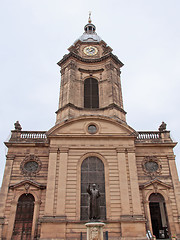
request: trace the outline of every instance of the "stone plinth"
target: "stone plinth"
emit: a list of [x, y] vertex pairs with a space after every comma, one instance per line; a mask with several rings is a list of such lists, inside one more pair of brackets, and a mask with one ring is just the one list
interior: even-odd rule
[[87, 240], [103, 240], [103, 228], [105, 224], [101, 222], [88, 222], [90, 223], [86, 223], [85, 225], [87, 228]]

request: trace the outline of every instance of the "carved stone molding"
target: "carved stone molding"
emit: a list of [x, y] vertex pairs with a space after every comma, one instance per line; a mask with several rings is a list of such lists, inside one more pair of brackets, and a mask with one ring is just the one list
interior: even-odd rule
[[6, 158], [8, 160], [14, 160], [16, 156], [15, 154], [8, 154]]
[[95, 59], [96, 58], [91, 59], [83, 58], [73, 52], [69, 52], [71, 53], [65, 55], [62, 60], [61, 60], [57, 63], [59, 66], [66, 61], [67, 61], [68, 58], [73, 57], [83, 62], [90, 63], [94, 63], [103, 61], [108, 58], [112, 58], [114, 61], [118, 63], [121, 68], [124, 64], [113, 54], [111, 52], [107, 54], [102, 57]]
[[33, 155], [28, 155], [28, 157], [27, 155], [23, 161], [22, 161], [20, 166], [21, 172], [23, 175], [28, 176], [36, 176], [36, 174], [40, 171], [42, 163], [41, 162], [38, 157], [39, 156]]
[[65, 71], [65, 68], [64, 68], [60, 70], [61, 75], [64, 75]]
[[77, 69], [75, 68], [77, 67], [75, 62], [73, 61], [72, 61], [68, 64], [67, 68], [68, 66], [68, 70], [72, 69], [73, 70]]
[[106, 70], [113, 70], [115, 68], [113, 64], [111, 63], [110, 63], [105, 66]]
[[86, 73], [93, 74], [97, 73], [101, 73], [105, 70], [103, 68], [99, 69], [92, 70], [88, 69], [86, 69], [78, 68], [78, 70], [82, 73]]
[[117, 75], [120, 76], [121, 72], [120, 70], [116, 68], [117, 72]]
[[160, 174], [162, 169], [162, 166], [160, 160], [155, 156], [146, 156], [143, 160], [142, 165], [143, 171], [148, 175], [152, 177], [154, 177]]
[[135, 153], [135, 148], [133, 147], [131, 148], [126, 148], [126, 152], [129, 153]]
[[31, 186], [32, 186], [38, 189], [46, 189], [46, 185], [44, 185], [42, 184], [29, 179], [28, 179], [21, 181], [15, 184], [9, 186], [10, 189], [15, 190], [19, 189], [20, 188], [22, 189], [23, 186], [26, 191], [27, 188], [28, 192]]
[[125, 153], [126, 151], [126, 149], [122, 147], [123, 148], [118, 147], [120, 148], [116, 148], [116, 152], [119, 153]]

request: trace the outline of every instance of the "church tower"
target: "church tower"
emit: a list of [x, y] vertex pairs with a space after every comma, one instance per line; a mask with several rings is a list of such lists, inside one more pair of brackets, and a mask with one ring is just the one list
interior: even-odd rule
[[[180, 185], [178, 177], [173, 149], [178, 144], [171, 139], [170, 132], [166, 130], [166, 124], [163, 122], [157, 131], [136, 131], [126, 123], [126, 114], [123, 105], [121, 82], [121, 68], [123, 64], [112, 52], [111, 48], [97, 35], [96, 28], [89, 17], [88, 23], [84, 28], [84, 34], [68, 49], [69, 53], [58, 62], [61, 74], [61, 84], [58, 111], [55, 125], [49, 131], [24, 131], [18, 121], [15, 124], [15, 129], [11, 131], [11, 137], [5, 144], [8, 148], [5, 171], [0, 196], [0, 240], [18, 240], [22, 239], [31, 240], [86, 240], [86, 224], [89, 220], [89, 195], [95, 183], [100, 193], [99, 210], [100, 221], [105, 223], [104, 232], [104, 240], [146, 240], [154, 235], [154, 239], [175, 239], [180, 240]], [[96, 235], [97, 229], [94, 229], [94, 236], [93, 240], [97, 240]]]
[[66, 54], [58, 64], [61, 68], [61, 83], [59, 104], [59, 108], [57, 112], [57, 119], [56, 124], [63, 120], [85, 115], [107, 116], [120, 121], [126, 122], [126, 113], [123, 108], [122, 90], [121, 88], [120, 69], [124, 64], [112, 53], [112, 49], [97, 35], [95, 26], [91, 22], [90, 17], [88, 23], [84, 28], [85, 33], [68, 49], [70, 54]]

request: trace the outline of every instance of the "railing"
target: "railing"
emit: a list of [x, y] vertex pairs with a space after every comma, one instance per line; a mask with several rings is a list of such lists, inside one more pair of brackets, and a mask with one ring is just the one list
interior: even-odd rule
[[137, 141], [144, 141], [148, 140], [153, 141], [157, 141], [161, 140], [161, 135], [159, 131], [140, 131], [142, 132], [138, 132]]
[[28, 131], [23, 131], [20, 136], [21, 139], [45, 139], [47, 138], [46, 133], [47, 132], [41, 131], [36, 131], [38, 132], [32, 131], [34, 132]]
[[[48, 142], [47, 136], [45, 131], [12, 131], [12, 134], [10, 139], [9, 142], [41, 142], [45, 143]], [[169, 131], [164, 132], [162, 133], [158, 131], [139, 131], [136, 140], [136, 142], [162, 142], [160, 141], [167, 142], [172, 141], [172, 140], [169, 135]]]
[[13, 130], [9, 142], [24, 142], [28, 143], [29, 142], [35, 142], [44, 143], [48, 142], [47, 136], [45, 131], [17, 131]]

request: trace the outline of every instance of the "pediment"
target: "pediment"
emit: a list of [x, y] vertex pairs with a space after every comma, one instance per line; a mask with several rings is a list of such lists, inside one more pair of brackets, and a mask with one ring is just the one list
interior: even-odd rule
[[9, 186], [10, 189], [14, 189], [23, 188], [21, 187], [25, 188], [29, 188], [31, 186], [37, 189], [44, 189], [47, 187], [44, 185], [31, 180], [24, 180], [22, 181], [21, 181], [15, 184]]
[[[50, 137], [67, 136], [69, 135], [74, 136], [72, 135], [86, 136], [90, 135], [91, 136], [110, 136], [129, 137], [133, 137], [137, 136], [137, 132], [129, 126], [126, 123], [114, 120], [107, 117], [101, 117], [103, 116], [96, 117], [92, 116], [94, 117], [79, 117], [77, 118], [64, 121], [63, 122], [56, 125], [47, 132], [47, 136]], [[98, 131], [94, 134], [90, 134], [88, 131], [88, 126], [92, 124], [96, 126]]]
[[172, 187], [171, 185], [165, 183], [158, 179], [154, 179], [152, 180], [140, 185], [140, 189], [149, 189], [147, 188], [153, 189], [151, 188], [155, 189], [159, 188], [168, 189]]

